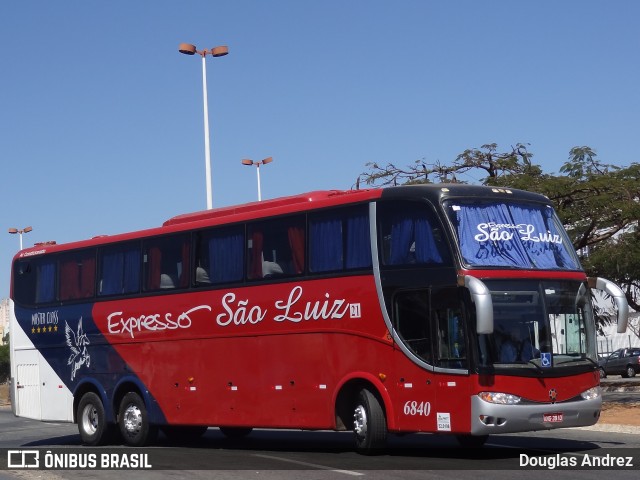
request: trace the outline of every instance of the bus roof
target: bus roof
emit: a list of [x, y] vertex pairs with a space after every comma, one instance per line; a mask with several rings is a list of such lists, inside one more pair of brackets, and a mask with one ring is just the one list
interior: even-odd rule
[[14, 259], [23, 258], [53, 252], [88, 247], [167, 233], [177, 232], [190, 228], [205, 228], [208, 224], [215, 225], [244, 221], [274, 215], [299, 212], [307, 209], [346, 204], [374, 199], [381, 197], [382, 189], [365, 189], [363, 190], [336, 190], [316, 191], [285, 197], [201, 211], [179, 215], [169, 219], [159, 227], [111, 235], [98, 235], [88, 239], [66, 243], [47, 242], [28, 247], [16, 253]]
[[273, 210], [289, 209], [293, 206], [300, 205], [300, 208], [294, 210], [309, 208], [305, 204], [326, 202], [334, 204], [357, 202], [379, 197], [383, 190], [377, 189], [367, 189], [365, 190], [338, 190], [316, 191], [290, 196], [220, 208], [179, 215], [170, 219], [163, 223], [164, 227], [175, 225], [200, 221], [216, 219], [237, 215], [250, 213], [252, 217], [285, 212], [274, 212]]
[[88, 247], [167, 233], [177, 232], [190, 228], [203, 228], [209, 225], [217, 225], [297, 212], [313, 209], [367, 201], [379, 198], [389, 199], [406, 197], [409, 191], [411, 196], [421, 196], [437, 202], [445, 198], [504, 198], [515, 194], [521, 200], [548, 202], [547, 198], [539, 194], [520, 190], [498, 187], [491, 187], [462, 184], [416, 184], [416, 185], [356, 190], [321, 190], [296, 195], [184, 214], [170, 218], [159, 227], [113, 235], [99, 235], [91, 239], [61, 244], [40, 244], [25, 249], [17, 253], [15, 258], [22, 258], [57, 251]]

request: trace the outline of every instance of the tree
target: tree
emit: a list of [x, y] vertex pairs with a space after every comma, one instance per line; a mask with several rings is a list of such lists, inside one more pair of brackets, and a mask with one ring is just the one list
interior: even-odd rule
[[9, 344], [7, 343], [0, 346], [0, 384], [5, 383], [8, 379], [10, 375], [10, 365]]
[[532, 154], [528, 152], [526, 145], [519, 143], [512, 147], [510, 151], [502, 152], [497, 152], [497, 143], [483, 145], [480, 149], [467, 149], [459, 155], [450, 166], [438, 162], [431, 164], [427, 163], [424, 159], [415, 161], [413, 165], [403, 168], [398, 167], [392, 163], [382, 166], [372, 162], [366, 164], [370, 171], [362, 173], [355, 184], [359, 187], [362, 180], [366, 185], [379, 186], [392, 186], [404, 184], [437, 183], [467, 183], [458, 179], [458, 177], [469, 172], [477, 170], [484, 171], [486, 175], [485, 183], [490, 179], [495, 179], [504, 175], [520, 174], [537, 175], [541, 173], [540, 167], [531, 164]]
[[640, 164], [636, 163], [623, 167], [602, 163], [594, 150], [587, 146], [571, 148], [567, 162], [562, 165], [559, 174], [544, 173], [541, 167], [532, 163], [533, 154], [528, 151], [527, 144], [519, 143], [503, 151], [499, 151], [496, 143], [463, 151], [449, 166], [438, 162], [430, 164], [420, 159], [408, 168], [399, 168], [390, 163], [383, 167], [375, 163], [366, 164], [370, 171], [362, 173], [357, 183], [379, 186], [419, 183], [469, 183], [462, 180], [463, 176], [479, 175], [478, 184], [509, 187], [538, 192], [550, 199], [566, 229], [575, 248], [583, 257], [583, 266], [589, 275], [598, 275], [611, 279], [623, 287], [631, 307], [640, 311], [640, 234], [638, 228], [640, 217]]

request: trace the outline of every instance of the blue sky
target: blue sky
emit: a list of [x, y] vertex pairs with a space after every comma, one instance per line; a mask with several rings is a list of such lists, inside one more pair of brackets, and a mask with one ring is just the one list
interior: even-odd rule
[[254, 201], [257, 197], [255, 169], [240, 165], [242, 159], [274, 156], [274, 162], [261, 169], [263, 199], [320, 189], [349, 189], [368, 162], [410, 164], [417, 159], [448, 163], [465, 149], [496, 141], [502, 149], [519, 142], [529, 143], [535, 162], [556, 173], [573, 146], [587, 145], [595, 149], [602, 161], [623, 166], [638, 160], [633, 153], [639, 130], [640, 94], [639, 35], [640, 1], [541, 0], [533, 1], [340, 0], [76, 1], [25, 1], [4, 3], [0, 17], [1, 72], [0, 79], [0, 163], [2, 167], [0, 261], [0, 298], [8, 296], [10, 262], [20, 243], [6, 229], [33, 225], [34, 231], [24, 236], [25, 245], [48, 240], [63, 242], [157, 226], [171, 216], [205, 208], [201, 59], [178, 54], [178, 43], [187, 42], [205, 48], [228, 44], [230, 55], [207, 61], [214, 207]]

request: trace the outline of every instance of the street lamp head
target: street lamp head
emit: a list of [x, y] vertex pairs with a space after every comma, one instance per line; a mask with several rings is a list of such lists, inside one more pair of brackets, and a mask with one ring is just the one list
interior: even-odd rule
[[240, 162], [244, 165], [250, 166], [254, 164], [254, 162], [252, 160], [248, 159], [244, 159]]
[[181, 43], [179, 46], [179, 52], [188, 55], [194, 55], [196, 52], [196, 46], [191, 44], [185, 43]]
[[229, 53], [228, 48], [227, 46], [216, 46], [218, 47], [213, 47], [210, 52], [213, 57], [219, 57], [227, 55]]
[[12, 234], [16, 234], [18, 233], [18, 229], [16, 228], [9, 228], [8, 231], [8, 233]]
[[273, 158], [272, 157], [268, 157], [264, 159], [260, 162], [263, 164], [267, 164], [272, 162], [273, 160]]
[[24, 234], [25, 233], [27, 233], [33, 230], [34, 229], [30, 226], [28, 226], [23, 229]]

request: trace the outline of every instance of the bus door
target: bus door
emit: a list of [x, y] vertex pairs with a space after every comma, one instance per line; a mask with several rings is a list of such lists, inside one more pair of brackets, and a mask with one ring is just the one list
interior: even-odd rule
[[433, 414], [436, 420], [435, 431], [440, 432], [468, 432], [470, 427], [470, 385], [468, 371], [469, 367], [467, 323], [460, 290], [454, 287], [432, 289], [431, 304], [431, 321], [433, 325], [436, 342], [434, 354], [434, 362], [436, 369], [433, 383], [436, 388], [436, 401]]
[[394, 381], [392, 394], [395, 405], [396, 423], [401, 430], [432, 431], [435, 427], [434, 406], [436, 390], [433, 373], [428, 369], [433, 363], [433, 329], [430, 322], [429, 289], [413, 289], [396, 292], [393, 298], [393, 319], [394, 327], [400, 341], [394, 348]]

